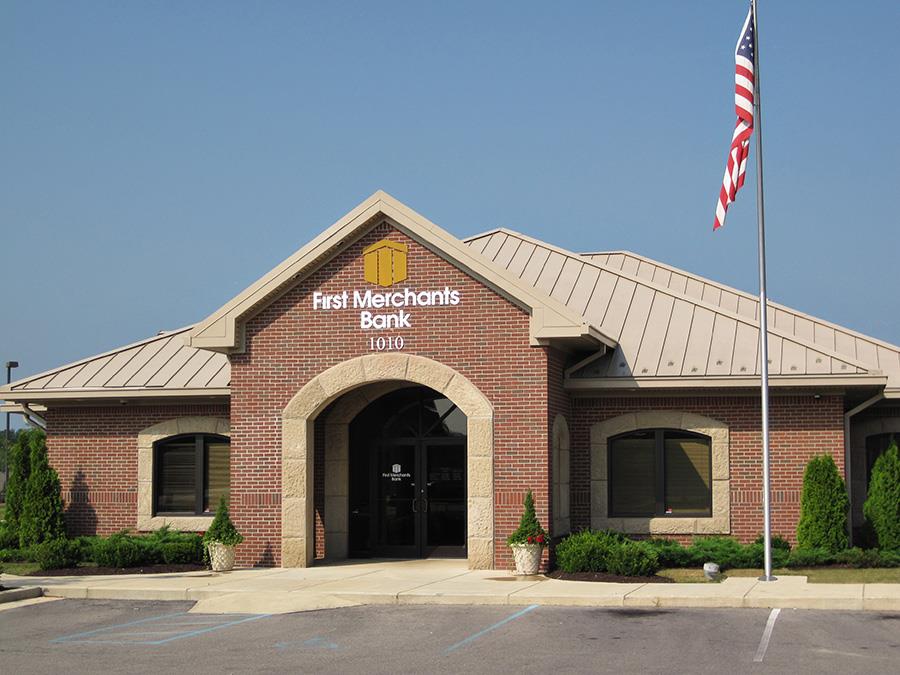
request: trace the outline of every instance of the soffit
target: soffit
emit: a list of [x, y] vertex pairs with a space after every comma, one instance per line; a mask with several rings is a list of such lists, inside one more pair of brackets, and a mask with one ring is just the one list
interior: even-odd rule
[[[759, 325], [752, 297], [681, 272], [630, 254], [595, 254], [579, 255], [507, 229], [498, 229], [464, 240], [474, 250], [522, 281], [543, 291], [562, 302], [619, 343], [612, 354], [595, 362], [593, 378], [669, 378], [674, 386], [688, 386], [699, 378], [745, 378], [759, 375]], [[847, 331], [795, 312], [791, 315], [822, 326], [808, 338], [801, 330], [789, 330], [780, 322], [769, 322], [769, 372], [773, 377], [806, 378], [812, 383], [825, 379], [869, 375], [900, 379], [900, 373], [885, 367], [897, 361], [898, 348], [879, 342], [883, 357], [880, 361], [873, 352], [865, 358], [837, 347]], [[825, 326], [833, 330], [834, 341], [826, 345]], [[774, 310], [785, 314], [788, 310], [775, 305]]]

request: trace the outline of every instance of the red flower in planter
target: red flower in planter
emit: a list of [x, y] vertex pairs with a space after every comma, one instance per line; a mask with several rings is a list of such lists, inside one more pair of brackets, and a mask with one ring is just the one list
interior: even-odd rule
[[545, 539], [543, 534], [536, 536], [536, 541], [541, 544], [545, 543]]

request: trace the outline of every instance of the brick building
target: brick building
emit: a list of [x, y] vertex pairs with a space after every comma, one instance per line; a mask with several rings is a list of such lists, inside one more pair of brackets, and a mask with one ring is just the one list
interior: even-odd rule
[[[762, 531], [758, 300], [752, 296], [629, 252], [574, 254], [512, 231], [496, 230], [461, 241], [379, 191], [203, 322], [2, 387], [3, 407], [46, 425], [50, 458], [62, 481], [68, 528], [74, 534], [171, 527], [202, 532], [223, 495], [245, 540], [238, 550], [239, 565], [305, 566], [320, 558], [462, 556], [475, 568], [508, 568], [512, 562], [504, 541], [519, 519], [523, 493], [532, 489], [539, 516], [555, 537], [588, 526], [687, 539], [697, 535], [727, 534], [751, 541]], [[854, 526], [860, 525], [869, 469], [900, 426], [900, 348], [772, 303], [769, 311], [773, 532], [794, 539], [804, 465], [814, 454], [829, 453], [849, 481]]]

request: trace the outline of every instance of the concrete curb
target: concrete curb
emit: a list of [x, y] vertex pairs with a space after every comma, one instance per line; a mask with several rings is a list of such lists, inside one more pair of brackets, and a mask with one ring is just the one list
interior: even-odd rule
[[0, 591], [0, 603], [4, 603], [40, 597], [43, 595], [42, 587], [36, 586], [13, 588], [6, 590]]

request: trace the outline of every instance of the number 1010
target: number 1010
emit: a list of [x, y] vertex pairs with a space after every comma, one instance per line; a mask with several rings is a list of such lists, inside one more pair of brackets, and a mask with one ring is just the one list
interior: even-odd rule
[[389, 351], [402, 350], [404, 346], [404, 338], [400, 336], [393, 337], [393, 336], [384, 337], [385, 336], [369, 337], [369, 345], [370, 351]]

